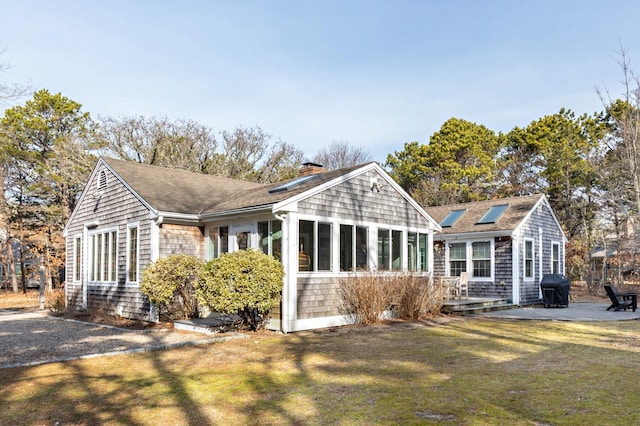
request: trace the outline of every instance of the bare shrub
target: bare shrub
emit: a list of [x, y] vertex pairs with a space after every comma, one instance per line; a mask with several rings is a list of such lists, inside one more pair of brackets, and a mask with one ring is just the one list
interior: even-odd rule
[[354, 322], [365, 324], [375, 324], [383, 320], [385, 311], [392, 310], [398, 319], [415, 320], [439, 314], [443, 303], [443, 285], [438, 281], [432, 280], [428, 277], [407, 273], [390, 274], [371, 271], [348, 276], [340, 281], [339, 292], [341, 303], [341, 311], [345, 314], [352, 316]]
[[352, 317], [354, 321], [364, 324], [373, 324], [378, 323], [382, 320], [384, 312], [392, 308], [394, 304], [396, 291], [392, 288], [393, 281], [375, 272], [370, 271], [351, 275], [339, 281], [339, 293], [341, 304], [340, 308], [343, 313]]
[[51, 313], [55, 316], [63, 316], [66, 310], [65, 297], [65, 293], [64, 288], [56, 288], [49, 292], [48, 291], [46, 302], [47, 307]]
[[399, 274], [392, 277], [395, 282], [392, 286], [397, 292], [397, 302], [395, 306], [395, 311], [398, 318], [402, 319], [415, 320], [439, 314], [441, 310], [443, 302], [443, 287], [440, 282], [429, 279], [429, 277], [409, 274]]

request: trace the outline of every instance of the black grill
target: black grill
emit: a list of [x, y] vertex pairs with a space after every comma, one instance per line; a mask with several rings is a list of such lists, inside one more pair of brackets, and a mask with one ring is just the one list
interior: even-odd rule
[[569, 301], [570, 280], [561, 274], [544, 274], [540, 284], [544, 307], [547, 308], [552, 306], [563, 307], [568, 307]]

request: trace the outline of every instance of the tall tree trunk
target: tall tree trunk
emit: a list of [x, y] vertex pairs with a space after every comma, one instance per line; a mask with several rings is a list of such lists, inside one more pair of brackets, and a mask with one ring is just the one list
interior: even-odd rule
[[13, 292], [16, 293], [19, 291], [17, 277], [15, 269], [15, 258], [13, 250], [12, 238], [7, 238], [7, 248], [8, 258], [9, 258], [7, 263], [9, 268], [9, 274], [11, 278]]

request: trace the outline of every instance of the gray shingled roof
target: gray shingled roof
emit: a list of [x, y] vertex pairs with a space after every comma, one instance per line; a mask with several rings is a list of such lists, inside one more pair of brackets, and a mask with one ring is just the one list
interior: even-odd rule
[[[526, 196], [498, 199], [451, 205], [424, 208], [431, 217], [440, 224], [451, 211], [466, 209], [465, 213], [450, 227], [443, 227], [441, 234], [454, 234], [478, 232], [489, 232], [510, 231], [515, 230], [544, 195], [542, 194], [537, 194]], [[508, 203], [508, 207], [495, 223], [481, 224], [476, 224], [492, 206], [503, 205]]]
[[366, 165], [364, 164], [323, 173], [285, 191], [273, 192], [269, 191], [293, 180], [266, 185], [198, 173], [119, 160], [105, 159], [107, 163], [117, 173], [150, 205], [158, 211], [188, 214], [214, 214], [232, 210], [272, 205], [330, 181]]
[[188, 214], [198, 214], [214, 200], [218, 200], [248, 189], [266, 187], [261, 184], [175, 169], [113, 159], [103, 159], [111, 168], [126, 181], [129, 186], [150, 205], [158, 211]]
[[364, 167], [367, 163], [350, 167], [329, 171], [315, 175], [314, 177], [304, 182], [294, 186], [285, 191], [269, 192], [274, 189], [289, 182], [295, 181], [297, 178], [291, 180], [268, 185], [236, 193], [230, 196], [211, 201], [207, 208], [203, 210], [202, 214], [213, 214], [231, 210], [263, 206], [268, 206], [280, 202], [311, 189], [324, 184], [349, 173], [357, 169]]

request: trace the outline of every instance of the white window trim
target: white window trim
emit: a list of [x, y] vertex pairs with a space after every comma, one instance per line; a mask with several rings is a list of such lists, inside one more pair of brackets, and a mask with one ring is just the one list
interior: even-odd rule
[[[83, 234], [75, 234], [73, 240], [73, 269], [71, 282], [78, 283], [82, 281], [82, 273], [83, 259], [82, 255], [83, 249]], [[75, 261], [78, 259], [78, 246], [80, 253], [79, 264]], [[77, 276], [80, 279], [76, 279]]]
[[[136, 286], [139, 284], [140, 278], [140, 224], [141, 223], [137, 222], [127, 224], [126, 229], [126, 252], [125, 285]], [[130, 271], [130, 230], [133, 228], [137, 228], [137, 239], [136, 262], [136, 281], [129, 281]]]
[[550, 273], [554, 273], [553, 268], [553, 264], [554, 260], [553, 256], [554, 248], [556, 245], [558, 248], [558, 274], [564, 274], [564, 270], [563, 253], [561, 249], [561, 243], [557, 241], [551, 241], [550, 261], [549, 265], [550, 271]]
[[[466, 247], [465, 253], [466, 255], [466, 270], [468, 274], [468, 281], [485, 282], [494, 282], [495, 278], [495, 239], [491, 238], [492, 239], [456, 240], [444, 240], [445, 248], [445, 274], [449, 277], [451, 273], [450, 266], [450, 258], [449, 254], [450, 244], [455, 243], [465, 243]], [[491, 264], [490, 275], [489, 277], [473, 277], [473, 249], [472, 244], [475, 242], [490, 242], [490, 260]]]
[[[531, 282], [535, 281], [536, 271], [536, 264], [535, 260], [536, 248], [535, 239], [531, 238], [524, 238], [523, 242], [522, 251], [522, 260], [523, 258], [522, 267], [522, 275], [524, 281]], [[527, 242], [531, 243], [532, 249], [532, 276], [527, 277], [526, 272], [526, 248]]]
[[[87, 236], [86, 253], [87, 261], [86, 279], [88, 284], [93, 285], [115, 285], [118, 281], [118, 231], [117, 227], [111, 227], [109, 228], [103, 228], [90, 231]], [[113, 272], [113, 280], [93, 280], [92, 276], [94, 272], [92, 265], [93, 263], [95, 252], [95, 247], [92, 243], [92, 237], [96, 235], [110, 235], [115, 232], [115, 246], [116, 250], [115, 257], [115, 269]], [[109, 250], [107, 262], [111, 265], [112, 260], [110, 251]], [[97, 267], [101, 266], [99, 261]]]

